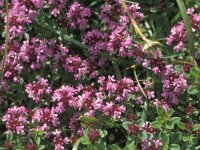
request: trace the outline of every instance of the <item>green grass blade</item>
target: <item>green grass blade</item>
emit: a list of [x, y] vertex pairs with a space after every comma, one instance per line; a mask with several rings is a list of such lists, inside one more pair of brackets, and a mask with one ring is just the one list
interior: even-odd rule
[[5, 68], [6, 54], [7, 56], [8, 46], [8, 34], [9, 30], [8, 27], [9, 29], [8, 24], [8, 0], [6, 0], [6, 21], [7, 19], [6, 26], [6, 35], [5, 44], [5, 48], [3, 58], [2, 64], [1, 75], [1, 79], [0, 79], [2, 82], [4, 73]]
[[187, 31], [187, 37], [189, 45], [190, 53], [193, 57], [195, 52], [194, 49], [194, 43], [192, 29], [190, 22], [189, 17], [187, 13], [187, 11], [184, 3], [183, 0], [176, 0], [180, 10], [185, 26], [185, 27]]

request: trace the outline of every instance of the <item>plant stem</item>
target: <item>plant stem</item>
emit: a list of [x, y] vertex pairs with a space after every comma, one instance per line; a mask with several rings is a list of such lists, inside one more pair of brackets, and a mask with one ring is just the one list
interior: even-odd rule
[[187, 37], [189, 45], [190, 53], [193, 57], [195, 52], [194, 49], [194, 43], [192, 29], [190, 22], [189, 17], [187, 13], [187, 11], [184, 3], [183, 0], [176, 0], [180, 10], [185, 26], [185, 27], [187, 31]]
[[141, 37], [144, 42], [149, 43], [149, 41], [146, 37], [141, 31], [137, 24], [136, 20], [132, 17], [131, 13], [127, 5], [124, 0], [121, 0], [121, 3], [124, 10], [127, 14], [130, 20], [132, 25], [135, 30]]
[[[143, 51], [148, 50], [146, 49], [150, 49], [154, 46], [157, 45], [161, 46], [161, 43], [157, 41], [153, 41], [148, 39], [142, 32], [138, 26], [136, 21], [133, 17], [127, 5], [124, 0], [121, 0], [121, 3], [125, 13], [127, 13], [128, 16], [131, 22], [131, 24], [133, 27], [136, 33], [138, 33], [142, 39], [145, 43], [144, 48], [143, 46]], [[153, 54], [154, 56], [154, 53]]]
[[8, 27], [9, 29], [8, 24], [9, 26], [8, 19], [9, 12], [8, 9], [8, 0], [6, 0], [6, 5], [5, 3], [6, 7], [6, 21], [7, 19], [6, 26], [6, 35], [5, 44], [5, 48], [3, 57], [2, 66], [1, 73], [1, 77], [0, 81], [4, 80], [3, 79], [4, 74], [5, 66], [6, 57], [8, 49], [8, 34], [9, 30]]
[[147, 98], [147, 97], [138, 79], [135, 68], [134, 70], [134, 76], [139, 87], [141, 91], [145, 98]]

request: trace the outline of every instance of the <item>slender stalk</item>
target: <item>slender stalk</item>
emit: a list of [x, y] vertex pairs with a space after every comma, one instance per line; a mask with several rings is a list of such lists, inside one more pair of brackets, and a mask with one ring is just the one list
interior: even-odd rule
[[134, 70], [134, 76], [138, 85], [140, 89], [140, 90], [144, 96], [146, 99], [147, 97], [138, 79], [135, 68]]
[[1, 75], [1, 79], [0, 79], [2, 82], [4, 73], [5, 68], [5, 64], [8, 48], [8, 34], [9, 30], [8, 27], [9, 29], [8, 24], [9, 24], [8, 21], [8, 17], [9, 13], [8, 8], [8, 0], [6, 0], [5, 4], [6, 6], [6, 18], [7, 22], [6, 23], [6, 33], [5, 44], [5, 48], [3, 58], [2, 64]]
[[133, 27], [136, 33], [138, 33], [142, 39], [145, 43], [144, 48], [143, 46], [143, 51], [148, 50], [146, 49], [151, 49], [153, 46], [158, 45], [162, 46], [162, 44], [160, 42], [156, 41], [149, 40], [142, 32], [138, 26], [136, 21], [131, 14], [131, 13], [127, 5], [124, 0], [121, 0], [121, 3], [125, 13], [127, 13], [128, 16], [131, 22], [131, 24]]
[[194, 49], [194, 43], [192, 29], [190, 22], [189, 17], [187, 13], [187, 11], [184, 3], [183, 0], [176, 0], [180, 10], [185, 26], [185, 27], [187, 31], [187, 37], [189, 45], [190, 53], [193, 57], [195, 52]]
[[124, 0], [121, 0], [121, 3], [124, 10], [127, 14], [130, 20], [132, 25], [136, 32], [140, 35], [144, 42], [145, 41], [147, 44], [149, 41], [146, 37], [141, 31], [137, 24], [136, 20], [132, 17], [131, 13], [127, 5]]
[[50, 84], [52, 88], [53, 86], [55, 75], [56, 69], [53, 65], [52, 74], [51, 83]]

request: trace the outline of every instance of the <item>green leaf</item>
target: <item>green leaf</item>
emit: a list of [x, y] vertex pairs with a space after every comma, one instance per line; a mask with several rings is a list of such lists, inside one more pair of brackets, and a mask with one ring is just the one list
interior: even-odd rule
[[3, 31], [1, 35], [3, 39], [4, 37], [5, 39], [6, 34], [5, 30], [4, 33]]
[[197, 143], [198, 143], [198, 137], [192, 136], [190, 136], [190, 143], [194, 144], [193, 145]]
[[151, 123], [151, 126], [154, 128], [160, 128], [161, 127], [163, 123], [161, 122], [155, 121]]
[[200, 68], [198, 67], [194, 67], [190, 69], [190, 72], [191, 76], [199, 81], [200, 79]]
[[180, 150], [180, 146], [177, 144], [171, 144], [170, 150]]
[[28, 39], [29, 41], [30, 37], [28, 33], [27, 33], [24, 34], [27, 41]]
[[76, 142], [74, 145], [72, 150], [78, 150], [78, 147], [81, 141], [82, 141], [84, 137], [80, 137]]
[[119, 146], [115, 144], [113, 144], [112, 146], [111, 144], [111, 149], [114, 150], [121, 150]]
[[144, 120], [142, 119], [140, 119], [136, 121], [136, 125], [141, 126], [144, 122]]
[[195, 150], [199, 150], [200, 149], [200, 145], [196, 147], [195, 146]]
[[174, 123], [173, 125], [172, 121], [168, 121], [170, 120], [166, 121], [166, 125], [165, 123], [167, 129], [173, 129], [174, 127]]
[[135, 145], [135, 141], [128, 141], [126, 144], [126, 148], [125, 146], [124, 150], [133, 150], [133, 148]]
[[94, 150], [94, 147], [92, 145], [88, 145], [87, 148], [87, 150]]
[[176, 124], [180, 122], [181, 118], [177, 117], [173, 117], [169, 120], [171, 120], [173, 124]]
[[140, 133], [139, 136], [141, 139], [150, 139], [154, 136], [152, 134], [144, 131]]
[[109, 133], [105, 130], [101, 130], [103, 131], [100, 131], [100, 137], [103, 138]]
[[165, 116], [166, 112], [163, 108], [164, 107], [159, 107], [158, 106], [157, 111], [158, 116], [163, 117]]
[[0, 150], [7, 150], [3, 147], [0, 147]]
[[[171, 134], [170, 132], [170, 141], [172, 141], [174, 143], [180, 143], [178, 142], [182, 141], [182, 133], [181, 132], [177, 132], [177, 133], [172, 132]], [[170, 148], [170, 145], [169, 146]]]
[[184, 135], [182, 139], [184, 142], [188, 142], [190, 140], [190, 136], [188, 135]]
[[39, 145], [38, 148], [38, 150], [43, 150], [45, 147], [45, 145]]
[[163, 143], [166, 145], [170, 144], [169, 143], [169, 134], [166, 134], [163, 139]]
[[23, 146], [18, 146], [14, 148], [16, 149], [14, 150], [25, 150], [25, 147]]
[[164, 118], [159, 116], [160, 117], [156, 117], [156, 121], [160, 122], [164, 122], [165, 121]]
[[86, 131], [85, 129], [83, 133], [86, 138], [88, 135], [89, 129], [86, 129]]
[[40, 145], [41, 139], [40, 137], [35, 137], [35, 141], [37, 145]]
[[190, 94], [193, 95], [198, 93], [200, 91], [196, 88], [198, 87], [194, 85], [190, 85], [187, 91], [189, 95]]
[[13, 139], [13, 133], [10, 131], [7, 135], [7, 141], [10, 141], [10, 143]]
[[128, 121], [126, 121], [122, 123], [123, 128], [127, 130], [129, 129], [129, 125], [133, 124], [132, 123]]
[[89, 123], [87, 122], [92, 123], [98, 125], [103, 125], [103, 123], [102, 123], [97, 119], [93, 117], [81, 116], [80, 117], [80, 121], [85, 122]]
[[91, 143], [88, 138], [89, 137], [85, 137], [85, 135], [81, 141], [82, 144], [85, 145], [90, 145]]
[[192, 127], [192, 131], [196, 131], [200, 129], [200, 124], [194, 124]]
[[171, 109], [169, 110], [168, 110], [166, 114], [167, 114], [168, 118], [169, 118], [173, 115], [174, 111], [175, 110]]
[[97, 150], [106, 150], [106, 142], [104, 142], [101, 138], [100, 141], [96, 144]]
[[177, 122], [177, 126], [181, 129], [184, 130], [185, 128], [185, 124], [183, 122], [179, 122], [178, 124]]
[[42, 136], [44, 133], [44, 131], [40, 130], [36, 130], [34, 131], [36, 135]]
[[176, 72], [181, 73], [182, 71], [182, 65], [177, 65], [173, 68], [175, 68]]
[[[38, 119], [35, 119], [35, 120], [33, 124], [34, 127], [37, 128], [39, 122]], [[38, 131], [37, 129], [36, 131]]]

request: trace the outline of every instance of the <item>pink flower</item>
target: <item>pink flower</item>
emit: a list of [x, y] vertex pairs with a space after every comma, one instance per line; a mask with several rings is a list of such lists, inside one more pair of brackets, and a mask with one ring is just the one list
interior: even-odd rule
[[78, 80], [82, 79], [80, 78], [82, 77], [88, 73], [89, 73], [89, 65], [87, 61], [85, 60], [80, 60], [82, 59], [78, 56], [71, 56], [73, 57], [69, 57], [65, 59], [65, 63], [63, 64], [63, 68], [64, 67], [66, 71], [73, 73], [74, 73], [75, 78]]
[[93, 141], [100, 137], [100, 132], [97, 130], [93, 130], [91, 131], [90, 131], [88, 136], [90, 141], [92, 142]]
[[0, 6], [3, 7], [4, 5], [4, 0], [0, 0]]
[[121, 115], [126, 109], [123, 105], [119, 106], [118, 105], [113, 103], [114, 102], [106, 102], [106, 104], [107, 105], [103, 106], [103, 112], [105, 116], [110, 116], [116, 119], [122, 118], [121, 117]]
[[188, 87], [187, 81], [184, 76], [183, 74], [179, 74], [170, 69], [171, 70], [166, 71], [165, 76], [164, 74], [162, 82], [163, 84], [163, 91], [162, 96], [166, 99], [171, 99], [173, 104], [178, 104], [179, 100], [179, 96], [181, 95], [182, 91], [186, 91]]
[[42, 64], [47, 61], [49, 56], [51, 56], [52, 52], [51, 51], [47, 46], [47, 45], [46, 41], [42, 41], [38, 39], [34, 38], [32, 38], [31, 41], [24, 41], [19, 53], [19, 58], [24, 62], [29, 64], [31, 69], [33, 69], [33, 70], [41, 68]]
[[[187, 35], [184, 23], [182, 20], [181, 22], [179, 22], [177, 26], [172, 27], [171, 32], [171, 33], [167, 39], [167, 44], [170, 45], [174, 43], [175, 44], [177, 45], [173, 48], [178, 52], [181, 52], [184, 47], [185, 47], [186, 37]], [[188, 9], [188, 11], [190, 22], [192, 27], [192, 31], [194, 32], [198, 32], [200, 29], [200, 16], [199, 14], [195, 14], [193, 8], [189, 8], [191, 9]]]
[[105, 50], [107, 50], [107, 42], [105, 42], [106, 38], [106, 35], [105, 34], [101, 32], [96, 29], [92, 29], [94, 30], [88, 32], [84, 35], [82, 40], [84, 41], [82, 42], [86, 44], [91, 47], [87, 50], [89, 51], [91, 55], [97, 55], [100, 51]]
[[128, 129], [128, 133], [131, 135], [137, 135], [140, 131], [141, 130], [140, 127], [135, 124], [133, 124], [129, 126]]
[[25, 130], [24, 132], [25, 126], [30, 122], [28, 122], [26, 114], [27, 112], [26, 108], [23, 106], [17, 107], [15, 106], [11, 108], [8, 108], [7, 112], [3, 117], [2, 121], [5, 122], [6, 122], [6, 128], [7, 128], [12, 131], [18, 134], [25, 134]]
[[108, 50], [112, 53], [118, 53], [119, 56], [124, 57], [132, 57], [133, 55], [133, 50], [130, 48], [133, 46], [133, 42], [131, 37], [130, 36], [123, 27], [117, 27], [116, 29], [112, 31], [111, 35], [109, 37]]
[[67, 13], [68, 21], [70, 22], [68, 22], [70, 27], [74, 29], [79, 27], [82, 31], [83, 30], [87, 27], [88, 17], [92, 16], [91, 15], [91, 12], [89, 8], [86, 8], [82, 6], [82, 5], [77, 2], [75, 2], [69, 7], [69, 11]]
[[131, 4], [129, 7], [130, 11], [132, 14], [133, 18], [139, 19], [143, 19], [144, 18], [144, 14], [140, 12], [137, 11], [141, 8], [140, 7], [138, 3], [134, 3], [136, 4]]
[[61, 86], [60, 88], [55, 90], [52, 97], [53, 101], [56, 102], [60, 103], [61, 101], [64, 105], [65, 106], [69, 106], [75, 109], [79, 108], [81, 106], [78, 103], [78, 101], [76, 95], [77, 91], [73, 87], [67, 86]]
[[66, 138], [63, 139], [62, 135], [61, 137], [61, 131], [57, 129], [53, 132], [54, 136], [53, 143], [55, 150], [64, 150], [64, 145], [68, 144], [70, 140], [66, 137]]
[[32, 122], [33, 124], [36, 120], [38, 123], [38, 127], [37, 125], [36, 130], [40, 130], [44, 131], [47, 137], [49, 136], [51, 128], [54, 127], [56, 127], [60, 122], [59, 117], [58, 119], [58, 115], [54, 110], [54, 109], [45, 108], [41, 108], [37, 110], [36, 110], [32, 116]]
[[154, 147], [158, 149], [161, 145], [162, 147], [162, 142], [159, 140], [153, 140]]
[[34, 4], [35, 6], [41, 9], [44, 7], [44, 0], [31, 0]]
[[26, 85], [26, 89], [24, 90], [28, 93], [28, 97], [33, 99], [36, 103], [40, 101], [41, 101], [42, 96], [45, 95], [50, 95], [52, 90], [51, 91], [51, 87], [49, 85], [48, 80], [43, 78], [39, 78], [37, 82], [35, 83], [30, 83]]

